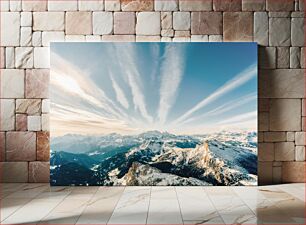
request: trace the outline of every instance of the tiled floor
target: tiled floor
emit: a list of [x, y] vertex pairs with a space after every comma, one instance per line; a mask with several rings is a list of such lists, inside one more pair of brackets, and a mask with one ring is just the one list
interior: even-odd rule
[[305, 184], [292, 184], [258, 187], [50, 187], [46, 184], [1, 184], [1, 224], [29, 223], [34, 224], [206, 224], [278, 224], [282, 223], [289, 224], [305, 224]]

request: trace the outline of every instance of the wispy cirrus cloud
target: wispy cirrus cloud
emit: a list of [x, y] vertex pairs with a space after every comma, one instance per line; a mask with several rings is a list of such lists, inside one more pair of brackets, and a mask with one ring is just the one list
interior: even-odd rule
[[72, 129], [75, 133], [82, 134], [91, 134], [102, 133], [111, 133], [115, 131], [122, 133], [133, 133], [138, 129], [131, 128], [127, 122], [123, 120], [117, 119], [112, 119], [87, 110], [83, 110], [79, 108], [72, 107], [70, 106], [53, 103], [51, 104], [52, 110], [50, 116], [52, 136], [58, 136], [67, 134], [71, 133]]
[[111, 73], [110, 78], [112, 82], [112, 86], [115, 92], [117, 101], [126, 109], [130, 108], [129, 107], [129, 103], [124, 93], [124, 92], [118, 84], [114, 78], [112, 74]]
[[242, 97], [228, 102], [209, 111], [199, 116], [195, 116], [191, 117], [186, 120], [182, 121], [181, 124], [186, 124], [191, 122], [200, 120], [211, 116], [215, 116], [220, 115], [231, 110], [236, 109], [236, 108], [252, 101], [254, 101], [258, 98], [257, 97], [256, 93], [252, 93]]
[[232, 79], [219, 88], [214, 92], [212, 94], [205, 98], [181, 116], [174, 121], [174, 123], [179, 123], [185, 120], [186, 119], [195, 112], [207, 105], [211, 103], [220, 97], [244, 84], [251, 79], [256, 76], [257, 72], [257, 66], [254, 64], [247, 68], [237, 75]]
[[[120, 118], [127, 118], [127, 115], [113, 102], [107, 97], [105, 93], [101, 88], [97, 87], [95, 83], [90, 79], [88, 79], [89, 75], [82, 71], [78, 68], [67, 61], [57, 54], [52, 51], [51, 60], [52, 68], [50, 72], [50, 82], [52, 86], [52, 90], [55, 91], [58, 89], [64, 92], [66, 95], [77, 96], [93, 106], [101, 108], [103, 112], [105, 112], [107, 116], [111, 117]], [[56, 95], [52, 97], [54, 101], [58, 100], [53, 98], [62, 98]], [[84, 106], [80, 105], [78, 106], [82, 108]]]
[[126, 76], [127, 82], [131, 90], [133, 102], [135, 110], [138, 110], [144, 119], [151, 123], [153, 120], [152, 116], [148, 113], [146, 105], [145, 94], [144, 96], [145, 91], [143, 90], [143, 86], [140, 73], [136, 63], [137, 61], [137, 54], [135, 45], [131, 44], [126, 44], [124, 48], [120, 48], [119, 46], [115, 45], [114, 47], [117, 58], [123, 59], [118, 62], [121, 67], [122, 71], [124, 71]]
[[160, 97], [158, 113], [158, 119], [161, 124], [165, 123], [168, 115], [171, 108], [175, 102], [179, 88], [183, 75], [185, 66], [184, 61], [185, 54], [184, 53], [184, 46], [180, 45], [176, 46], [168, 45], [165, 50], [164, 59], [161, 69]]
[[230, 124], [240, 122], [240, 123], [244, 121], [247, 121], [253, 118], [257, 119], [257, 111], [252, 111], [250, 112], [249, 112], [235, 116], [229, 118], [221, 121], [216, 124], [222, 125], [220, 124]]

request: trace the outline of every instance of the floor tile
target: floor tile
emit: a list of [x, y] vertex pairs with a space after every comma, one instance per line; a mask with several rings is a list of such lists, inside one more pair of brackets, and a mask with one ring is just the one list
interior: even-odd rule
[[144, 224], [146, 223], [149, 205], [151, 187], [126, 187], [123, 194], [120, 199], [108, 223], [109, 224]]
[[110, 218], [114, 209], [120, 198], [121, 197], [124, 190], [124, 187], [100, 187], [91, 200], [88, 202], [86, 207], [80, 216], [77, 222], [77, 224], [106, 224]]
[[204, 221], [206, 220], [215, 218], [217, 216], [217, 212], [215, 207], [214, 206], [203, 188], [204, 187], [177, 187], [176, 189], [181, 209], [182, 215], [184, 221], [188, 220], [191, 221]]
[[13, 199], [5, 198], [1, 200], [0, 205], [0, 209], [1, 217], [0, 215], [1, 221], [2, 221], [6, 219], [7, 217], [11, 215], [16, 211], [32, 200], [33, 199], [27, 198], [19, 198]]
[[147, 224], [183, 224], [179, 202], [178, 201], [176, 192], [175, 187], [152, 187], [151, 194], [148, 216], [147, 220]]
[[55, 200], [35, 199], [33, 199], [25, 205], [19, 209], [3, 221], [2, 224], [16, 224], [25, 223], [30, 224], [37, 223], [45, 216], [55, 207], [59, 204], [60, 201], [62, 201], [61, 199]]

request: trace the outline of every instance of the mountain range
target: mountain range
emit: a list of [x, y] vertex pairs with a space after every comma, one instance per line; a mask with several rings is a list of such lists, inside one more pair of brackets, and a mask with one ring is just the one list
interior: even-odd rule
[[178, 135], [156, 131], [150, 131], [137, 135], [128, 135], [112, 134], [100, 136], [67, 135], [51, 139], [51, 154], [50, 165], [52, 185], [167, 185], [257, 185], [257, 132], [223, 132], [201, 135]]

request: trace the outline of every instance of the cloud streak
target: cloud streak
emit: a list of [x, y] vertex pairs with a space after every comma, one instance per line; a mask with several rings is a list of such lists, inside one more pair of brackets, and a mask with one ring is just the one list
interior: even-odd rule
[[242, 114], [235, 116], [232, 117], [221, 121], [216, 124], [218, 124], [222, 125], [223, 124], [230, 124], [238, 122], [242, 122], [246, 120], [251, 120], [249, 119], [256, 118], [257, 116], [257, 111], [253, 111], [251, 112], [250, 112]]
[[113, 76], [114, 75], [110, 75], [110, 78], [112, 82], [112, 86], [115, 92], [117, 101], [126, 109], [130, 108], [129, 107], [129, 103], [123, 91], [119, 85], [117, 83]]
[[195, 112], [214, 101], [220, 97], [231, 91], [244, 84], [251, 79], [256, 76], [257, 72], [257, 67], [256, 65], [252, 65], [237, 75], [231, 80], [226, 83], [209, 96], [205, 98], [173, 122], [178, 123], [183, 121], [186, 119]]
[[165, 123], [168, 115], [171, 108], [175, 102], [184, 71], [184, 47], [179, 45], [175, 46], [167, 45], [165, 51], [164, 59], [161, 69], [161, 78], [160, 93], [160, 97], [158, 113], [158, 119], [161, 124]]
[[122, 69], [125, 73], [127, 77], [127, 82], [131, 90], [133, 102], [135, 110], [138, 110], [144, 119], [145, 119], [149, 122], [152, 123], [153, 119], [149, 114], [146, 107], [144, 92], [141, 87], [143, 87], [143, 85], [141, 81], [141, 78], [140, 73], [136, 64], [137, 60], [137, 53], [135, 48], [133, 44], [128, 44], [123, 48], [118, 47], [120, 46], [115, 46], [115, 50], [116, 52], [117, 58], [120, 58], [119, 63]]
[[237, 108], [238, 107], [255, 100], [257, 99], [257, 95], [255, 93], [251, 93], [238, 99], [233, 100], [215, 108], [199, 116], [195, 116], [181, 122], [181, 124], [184, 124], [199, 120], [206, 118], [210, 116], [216, 116], [224, 113]]

